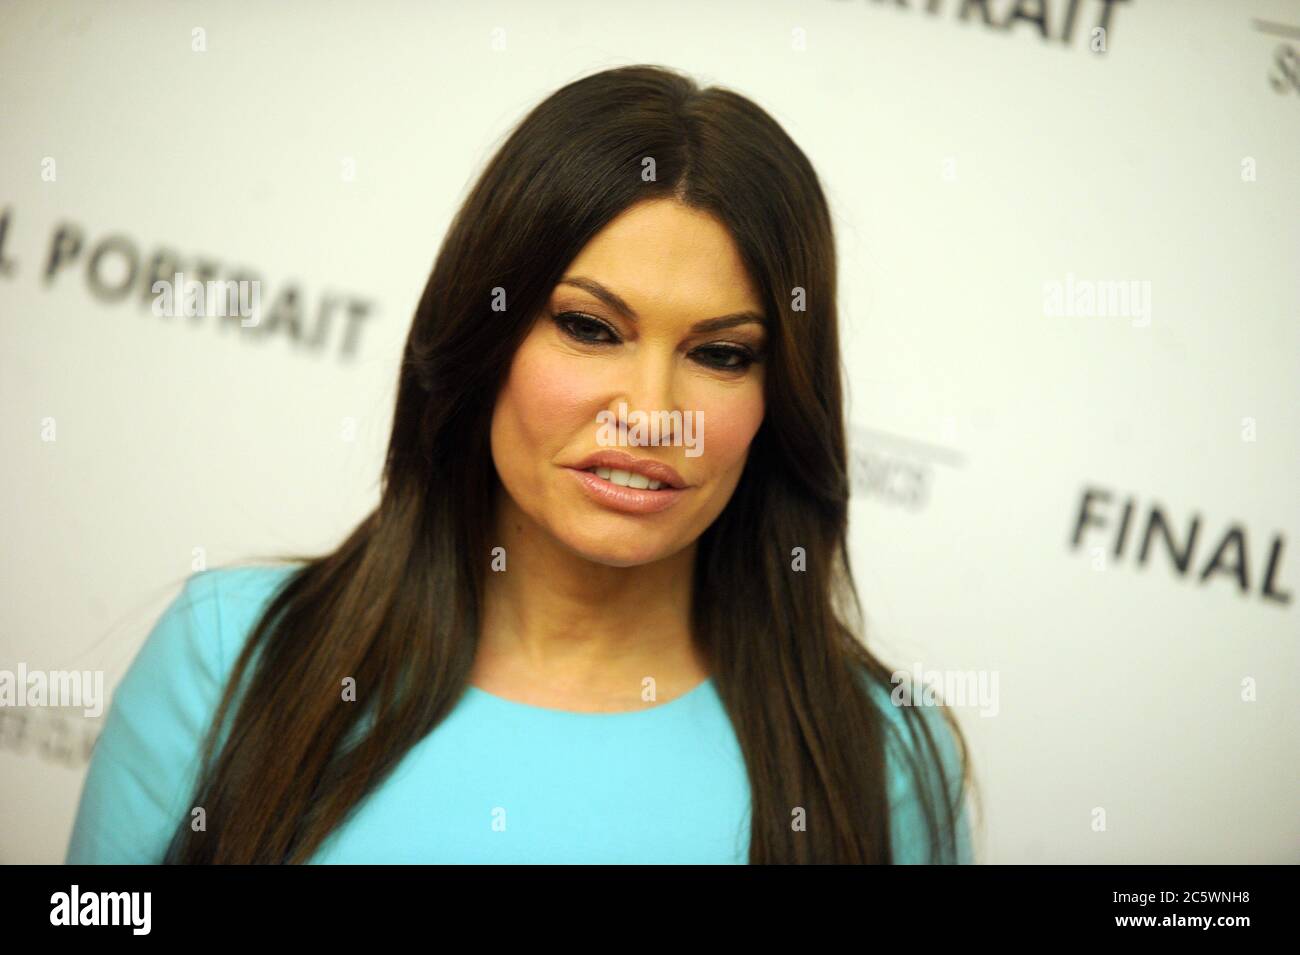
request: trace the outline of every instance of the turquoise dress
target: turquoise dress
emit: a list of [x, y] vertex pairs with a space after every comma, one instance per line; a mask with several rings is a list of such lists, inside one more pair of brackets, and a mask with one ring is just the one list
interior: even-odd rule
[[[393, 773], [318, 850], [311, 863], [747, 863], [749, 843], [750, 787], [734, 732], [711, 678], [684, 695], [640, 711], [596, 714], [556, 710], [515, 702], [470, 686], [449, 717], [404, 757]], [[179, 821], [189, 819], [202, 739], [243, 642], [270, 597], [296, 566], [219, 568], [194, 574], [161, 616], [115, 691], [91, 759], [65, 860], [73, 864], [158, 864]], [[898, 862], [925, 862], [926, 843], [919, 807], [895, 752], [889, 762], [895, 856]], [[966, 812], [959, 830], [960, 862], [973, 862]], [[882, 690], [883, 710], [895, 721], [902, 717]], [[943, 734], [949, 760], [956, 760], [950, 735]]]

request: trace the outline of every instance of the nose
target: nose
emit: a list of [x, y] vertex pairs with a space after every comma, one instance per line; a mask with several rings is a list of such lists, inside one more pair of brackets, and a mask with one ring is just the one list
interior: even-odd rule
[[671, 351], [642, 347], [629, 357], [625, 368], [619, 371], [623, 376], [622, 387], [616, 388], [607, 409], [619, 423], [620, 437], [625, 437], [627, 428], [642, 421], [646, 444], [657, 436], [657, 444], [673, 444], [676, 439], [673, 411], [677, 410], [676, 399], [676, 370], [674, 355]]

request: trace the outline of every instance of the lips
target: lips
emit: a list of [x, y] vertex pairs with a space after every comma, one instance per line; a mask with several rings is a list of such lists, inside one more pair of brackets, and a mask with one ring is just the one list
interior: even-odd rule
[[579, 471], [587, 471], [597, 468], [607, 468], [613, 471], [623, 471], [642, 476], [649, 481], [657, 481], [663, 488], [680, 490], [689, 487], [679, 473], [669, 465], [649, 459], [639, 459], [625, 452], [614, 450], [601, 450], [587, 456], [569, 467]]
[[[656, 514], [674, 506], [690, 488], [679, 474], [670, 466], [647, 459], [638, 459], [627, 453], [612, 450], [596, 452], [565, 468], [573, 476], [579, 487], [591, 501], [608, 509], [628, 514]], [[650, 489], [651, 482], [659, 484], [657, 489]], [[645, 487], [634, 486], [644, 483]]]
[[659, 490], [640, 489], [616, 484], [589, 471], [572, 468], [563, 468], [565, 472], [573, 476], [580, 490], [594, 503], [610, 510], [635, 515], [657, 514], [673, 506], [690, 491], [664, 485]]

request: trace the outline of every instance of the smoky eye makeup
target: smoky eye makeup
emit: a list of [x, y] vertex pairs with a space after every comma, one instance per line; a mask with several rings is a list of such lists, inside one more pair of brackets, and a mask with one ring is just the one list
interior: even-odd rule
[[[703, 367], [722, 373], [740, 373], [765, 360], [764, 345], [728, 340], [705, 341], [689, 350], [690, 359]], [[621, 343], [622, 337], [610, 322], [578, 309], [562, 308], [550, 311], [550, 319], [567, 338], [580, 345], [597, 346], [611, 346]]]
[[607, 322], [584, 312], [573, 310], [560, 310], [552, 313], [551, 319], [561, 332], [578, 343], [599, 345], [608, 344], [617, 344], [621, 339], [616, 330]]
[[741, 343], [721, 342], [711, 342], [693, 349], [691, 354], [696, 361], [709, 367], [726, 372], [739, 372], [744, 371], [763, 360], [762, 350]]

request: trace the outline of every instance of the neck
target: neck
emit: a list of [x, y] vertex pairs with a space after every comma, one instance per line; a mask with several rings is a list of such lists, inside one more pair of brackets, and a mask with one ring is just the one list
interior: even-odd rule
[[487, 574], [484, 609], [473, 682], [502, 688], [538, 686], [555, 688], [560, 692], [626, 699], [640, 694], [644, 678], [654, 678], [657, 697], [673, 697], [694, 687], [709, 673], [692, 635], [690, 616], [695, 544], [657, 562], [630, 567], [615, 567], [594, 562], [570, 550], [520, 510], [505, 493], [497, 507], [496, 540], [506, 549], [506, 570]]

